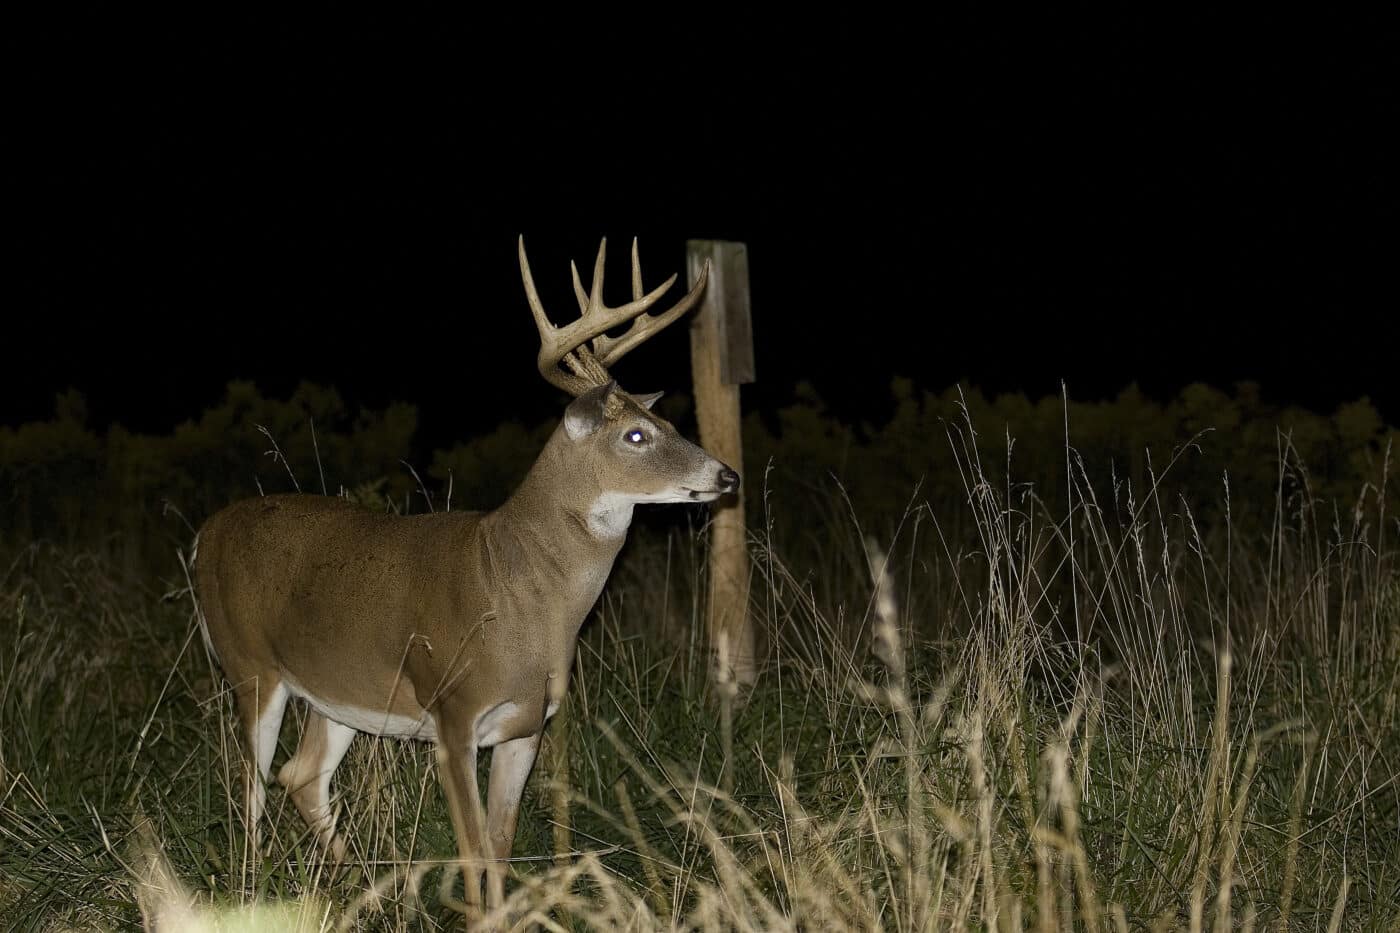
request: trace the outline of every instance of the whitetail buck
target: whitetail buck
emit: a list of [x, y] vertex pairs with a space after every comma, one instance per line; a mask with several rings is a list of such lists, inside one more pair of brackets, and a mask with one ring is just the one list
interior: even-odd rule
[[[632, 258], [632, 301], [614, 309], [602, 304], [605, 240], [598, 250], [591, 290], [585, 294], [576, 267], [571, 271], [582, 317], [563, 328], [550, 324], [535, 288], [521, 238], [518, 252], [523, 284], [540, 335], [539, 372], [575, 398], [517, 491], [491, 513], [443, 512], [405, 517], [371, 512], [338, 498], [303, 495], [271, 496], [240, 501], [209, 518], [196, 537], [195, 584], [209, 644], [235, 693], [246, 740], [247, 822], [254, 840], [287, 700], [300, 697], [310, 708], [300, 744], [277, 776], [319, 839], [338, 861], [346, 854], [329, 801], [329, 781], [357, 732], [434, 741], [463, 865], [466, 904], [479, 913], [485, 869], [487, 906], [500, 905], [522, 791], [537, 754], [542, 730], [566, 691], [579, 629], [598, 597], [624, 541], [636, 503], [701, 503], [737, 489], [739, 477], [650, 411], [657, 395], [633, 396], [616, 387], [606, 367], [696, 305], [708, 276], [671, 309], [653, 316], [647, 312], [677, 278], [644, 295], [634, 240]], [[477, 782], [477, 750], [493, 748], [485, 812]], [[605, 333], [630, 320], [630, 327], [617, 338]]]

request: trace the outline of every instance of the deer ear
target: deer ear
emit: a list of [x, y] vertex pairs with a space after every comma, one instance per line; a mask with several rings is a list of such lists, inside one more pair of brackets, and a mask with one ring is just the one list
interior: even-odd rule
[[596, 432], [607, 420], [607, 402], [618, 385], [611, 380], [608, 384], [592, 388], [576, 398], [566, 409], [564, 417], [564, 427], [567, 434], [571, 439], [576, 440], [589, 436]]
[[651, 410], [656, 403], [663, 397], [664, 392], [657, 392], [638, 395], [633, 395], [633, 398], [647, 410]]

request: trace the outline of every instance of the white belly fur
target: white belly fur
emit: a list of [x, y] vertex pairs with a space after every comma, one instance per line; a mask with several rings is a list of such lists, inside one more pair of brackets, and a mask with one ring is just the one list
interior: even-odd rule
[[419, 718], [398, 715], [381, 710], [375, 710], [327, 702], [313, 695], [284, 675], [291, 692], [304, 700], [321, 715], [361, 732], [379, 736], [390, 736], [436, 742], [437, 736], [435, 721], [426, 712]]
[[[304, 700], [321, 715], [358, 731], [378, 736], [387, 736], [429, 741], [437, 741], [436, 724], [428, 712], [417, 718], [328, 702], [316, 697], [284, 674], [284, 681], [292, 694]], [[492, 747], [505, 738], [499, 731], [504, 723], [514, 716], [520, 709], [517, 704], [508, 701], [487, 712], [477, 723], [478, 743], [479, 747]], [[557, 712], [559, 702], [553, 701], [548, 704], [543, 717], [547, 720]]]

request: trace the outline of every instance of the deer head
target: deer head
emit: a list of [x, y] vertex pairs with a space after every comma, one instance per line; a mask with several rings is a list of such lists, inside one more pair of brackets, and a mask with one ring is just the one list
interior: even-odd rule
[[[600, 243], [590, 290], [584, 291], [575, 263], [569, 263], [581, 317], [564, 327], [555, 326], [546, 314], [533, 281], [522, 237], [518, 247], [523, 286], [540, 335], [539, 370], [547, 381], [577, 397], [566, 410], [560, 432], [572, 448], [571, 462], [586, 464], [590, 477], [580, 479], [598, 499], [589, 510], [591, 529], [605, 538], [624, 532], [635, 503], [705, 502], [738, 489], [739, 475], [681, 436], [672, 424], [651, 410], [662, 394], [632, 395], [622, 390], [608, 373], [608, 366], [690, 310], [700, 298], [708, 278], [708, 264], [689, 293], [667, 311], [653, 315], [647, 312], [677, 280], [675, 274], [651, 293], [644, 292], [636, 242], [632, 246], [632, 301], [617, 308], [607, 308], [602, 299], [606, 238]], [[608, 336], [606, 332], [630, 321], [628, 329], [619, 337]]]

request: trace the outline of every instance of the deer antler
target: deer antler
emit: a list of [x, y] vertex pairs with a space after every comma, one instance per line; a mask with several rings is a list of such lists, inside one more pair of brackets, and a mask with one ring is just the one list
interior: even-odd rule
[[[609, 380], [608, 367], [634, 348], [689, 311], [697, 302], [707, 283], [709, 268], [708, 260], [691, 291], [667, 311], [653, 315], [646, 312], [675, 284], [677, 274], [649, 293], [644, 294], [636, 239], [632, 246], [632, 301], [615, 308], [605, 306], [602, 299], [607, 238], [601, 241], [595, 263], [590, 292], [584, 290], [575, 263], [570, 262], [573, 284], [581, 314], [580, 318], [562, 327], [553, 326], [543, 307], [533, 281], [522, 236], [519, 240], [519, 259], [524, 289], [540, 336], [541, 344], [537, 360], [540, 373], [552, 384], [575, 396]], [[632, 325], [621, 336], [611, 337], [604, 332], [630, 320]], [[559, 369], [562, 361], [570, 372]]]

